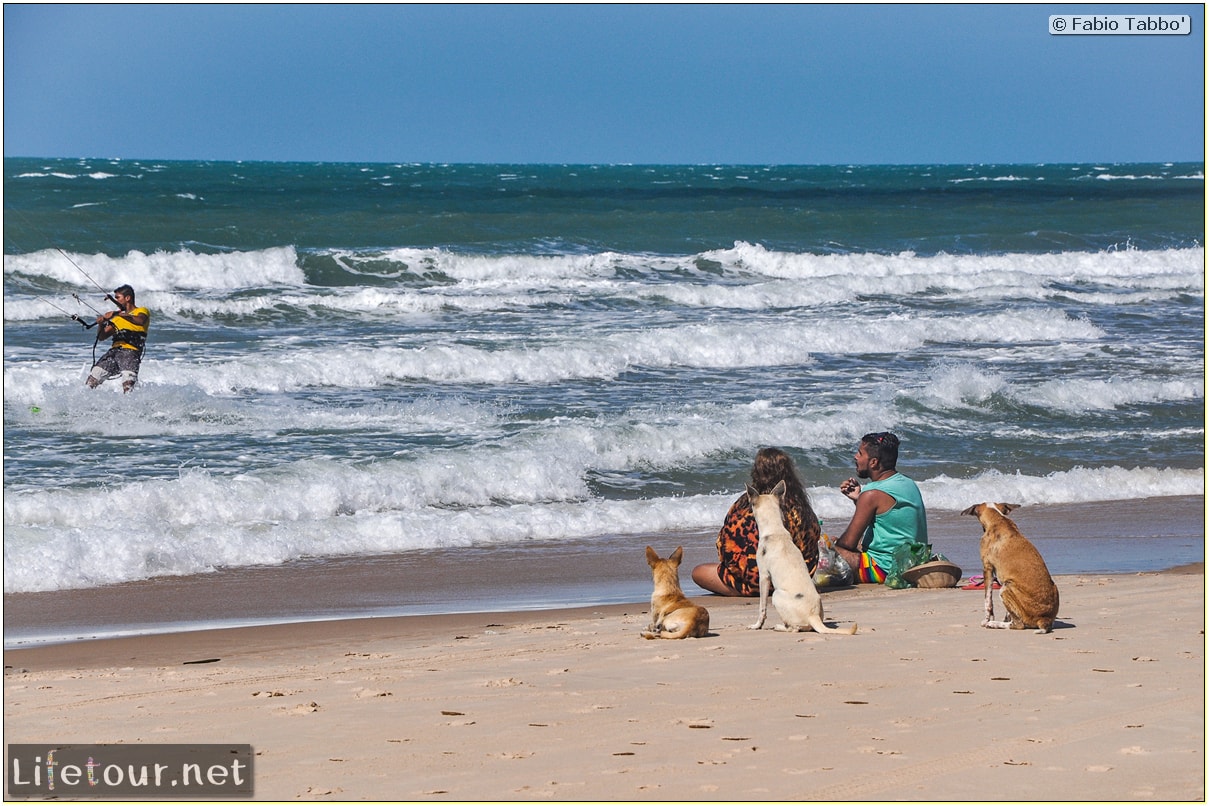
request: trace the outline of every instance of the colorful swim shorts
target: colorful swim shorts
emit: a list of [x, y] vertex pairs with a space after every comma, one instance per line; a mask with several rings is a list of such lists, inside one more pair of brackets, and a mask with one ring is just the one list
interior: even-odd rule
[[868, 583], [879, 584], [883, 583], [887, 575], [885, 571], [881, 569], [868, 553], [862, 552], [860, 555], [860, 564], [856, 571], [857, 581], [863, 583]]

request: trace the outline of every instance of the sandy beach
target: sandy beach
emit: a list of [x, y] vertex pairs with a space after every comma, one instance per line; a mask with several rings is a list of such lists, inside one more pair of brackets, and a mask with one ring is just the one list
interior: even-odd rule
[[7, 743], [249, 743], [253, 746], [255, 799], [404, 800], [1203, 800], [1205, 792], [1204, 565], [1162, 573], [1058, 576], [1063, 605], [1053, 634], [982, 629], [982, 592], [957, 589], [897, 591], [871, 585], [828, 592], [823, 596], [829, 623], [861, 625], [855, 637], [796, 634], [750, 630], [757, 602], [696, 595], [712, 611], [711, 636], [681, 641], [643, 641], [647, 603], [564, 610], [346, 620], [198, 631], [40, 646], [5, 652], [5, 737]]

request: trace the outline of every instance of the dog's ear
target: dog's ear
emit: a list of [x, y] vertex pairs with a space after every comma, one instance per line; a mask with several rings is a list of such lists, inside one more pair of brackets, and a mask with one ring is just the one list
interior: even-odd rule
[[1018, 509], [1021, 505], [1017, 504], [1003, 503], [997, 503], [997, 505], [1000, 509], [1002, 513], [1006, 515], [1014, 510]]
[[779, 499], [782, 499], [786, 491], [786, 482], [781, 479], [773, 489], [771, 493]]
[[746, 487], [746, 492], [748, 496], [749, 500], [754, 502], [755, 498], [758, 497], [758, 493], [752, 485], [749, 483], [745, 485]]
[[669, 556], [668, 561], [678, 567], [682, 559], [683, 551], [682, 546], [676, 548], [676, 550]]
[[658, 563], [660, 559], [658, 555], [651, 546], [646, 546], [646, 558], [649, 565], [653, 568]]
[[983, 504], [977, 504], [966, 509], [961, 512], [962, 515], [972, 515], [978, 518], [982, 505]]

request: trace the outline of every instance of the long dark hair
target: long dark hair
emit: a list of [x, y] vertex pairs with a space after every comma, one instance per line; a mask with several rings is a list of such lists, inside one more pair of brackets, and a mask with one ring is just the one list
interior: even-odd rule
[[818, 538], [820, 530], [817, 519], [791, 458], [782, 450], [766, 446], [757, 452], [751, 473], [751, 484], [759, 494], [771, 493], [778, 482], [784, 481], [786, 486], [783, 509], [796, 508], [801, 513], [803, 524], [809, 535], [814, 539]]

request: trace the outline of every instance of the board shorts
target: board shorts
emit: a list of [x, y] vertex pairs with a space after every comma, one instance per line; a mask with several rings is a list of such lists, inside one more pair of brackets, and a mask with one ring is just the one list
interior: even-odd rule
[[864, 583], [881, 584], [885, 581], [887, 574], [874, 560], [867, 552], [861, 552], [859, 567], [855, 569], [857, 582]]
[[98, 383], [112, 378], [121, 377], [124, 383], [136, 381], [141, 360], [141, 355], [140, 351], [116, 347], [112, 347], [96, 363], [90, 373], [90, 377], [95, 378]]

